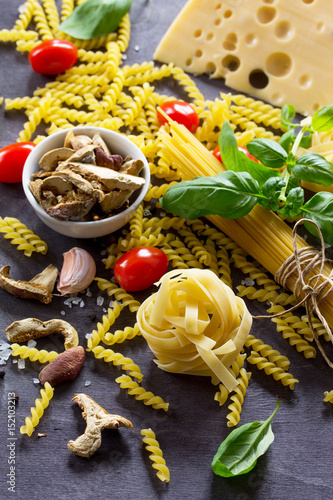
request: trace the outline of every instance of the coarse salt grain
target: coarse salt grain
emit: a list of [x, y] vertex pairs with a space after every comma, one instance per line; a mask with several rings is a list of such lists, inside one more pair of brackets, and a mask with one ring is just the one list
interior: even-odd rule
[[38, 343], [34, 340], [32, 339], [28, 341], [27, 346], [30, 348], [34, 348], [37, 344]]
[[92, 297], [92, 291], [91, 293], [89, 286], [86, 291], [86, 296], [88, 297]]
[[255, 282], [254, 280], [248, 277], [246, 277], [244, 281], [245, 285], [248, 286], [253, 286]]
[[86, 387], [91, 385], [91, 381], [90, 380], [86, 380], [84, 385], [86, 386]]
[[98, 296], [96, 300], [96, 302], [98, 306], [102, 306], [104, 302], [104, 297], [100, 296]]
[[17, 365], [18, 363], [18, 369], [20, 370], [25, 368], [25, 360], [23, 359], [19, 359]]
[[86, 339], [94, 337], [93, 336], [93, 334], [91, 333], [87, 333], [85, 336]]
[[33, 383], [36, 384], [40, 384], [40, 380], [37, 378], [33, 378]]
[[59, 313], [64, 316], [66, 314], [64, 310], [63, 310]]

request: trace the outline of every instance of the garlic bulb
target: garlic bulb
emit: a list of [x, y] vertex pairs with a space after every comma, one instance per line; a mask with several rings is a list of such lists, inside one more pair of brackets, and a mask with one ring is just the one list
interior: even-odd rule
[[63, 295], [70, 293], [74, 293], [82, 291], [90, 285], [94, 278], [96, 273], [96, 265], [94, 259], [86, 250], [76, 247], [63, 254], [64, 261], [57, 286], [58, 291]]

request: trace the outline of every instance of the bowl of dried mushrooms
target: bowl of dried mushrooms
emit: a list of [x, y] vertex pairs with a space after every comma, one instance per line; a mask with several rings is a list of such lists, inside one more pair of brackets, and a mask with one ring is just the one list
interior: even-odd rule
[[23, 172], [22, 183], [26, 197], [40, 219], [52, 229], [67, 236], [79, 238], [92, 238], [104, 236], [118, 230], [127, 223], [146, 195], [150, 184], [150, 172], [148, 162], [140, 149], [123, 134], [99, 127], [79, 126], [57, 132], [47, 137], [37, 144], [27, 159]]

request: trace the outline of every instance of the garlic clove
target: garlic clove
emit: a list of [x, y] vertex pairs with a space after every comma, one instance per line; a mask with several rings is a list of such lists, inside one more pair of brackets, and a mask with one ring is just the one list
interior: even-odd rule
[[63, 295], [70, 293], [74, 293], [79, 292], [87, 288], [93, 280], [96, 274], [96, 265], [92, 256], [84, 249], [77, 247], [74, 247], [63, 255], [64, 260], [57, 286], [57, 290]]

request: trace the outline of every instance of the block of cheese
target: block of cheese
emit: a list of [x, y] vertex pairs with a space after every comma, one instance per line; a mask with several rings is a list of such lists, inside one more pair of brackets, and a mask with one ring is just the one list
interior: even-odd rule
[[167, 63], [171, 62], [192, 74], [208, 74], [213, 78], [224, 78], [228, 87], [266, 101], [276, 106], [292, 103], [298, 112], [312, 115], [318, 108], [333, 103], [333, 2], [325, 0], [189, 0], [163, 37], [154, 54], [154, 60]]

